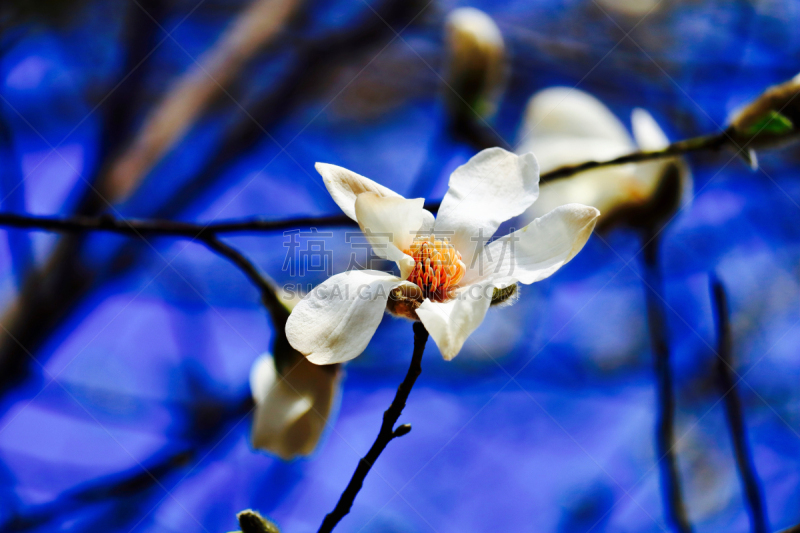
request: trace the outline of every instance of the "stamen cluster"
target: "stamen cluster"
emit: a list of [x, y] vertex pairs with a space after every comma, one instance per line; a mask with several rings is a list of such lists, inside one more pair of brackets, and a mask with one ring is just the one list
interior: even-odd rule
[[432, 234], [428, 237], [418, 238], [412, 243], [411, 248], [403, 251], [415, 260], [415, 267], [407, 279], [421, 288], [424, 297], [437, 302], [449, 300], [452, 291], [462, 279], [466, 271], [461, 254], [447, 240], [436, 240]]

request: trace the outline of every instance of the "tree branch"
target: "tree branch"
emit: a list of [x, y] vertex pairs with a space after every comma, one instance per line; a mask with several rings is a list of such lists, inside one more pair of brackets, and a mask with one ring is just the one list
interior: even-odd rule
[[659, 240], [654, 233], [648, 231], [645, 235], [644, 256], [644, 265], [646, 289], [647, 314], [652, 346], [656, 384], [658, 408], [656, 436], [656, 454], [660, 472], [664, 510], [667, 521], [673, 530], [682, 533], [690, 533], [692, 529], [683, 498], [675, 448], [674, 422], [675, 406], [672, 371], [670, 365], [670, 352], [667, 338], [666, 319], [657, 291], [664, 290], [658, 264], [658, 252]]
[[300, 227], [318, 226], [323, 227], [348, 226], [356, 226], [356, 222], [343, 214], [321, 217], [306, 217], [276, 221], [259, 219], [249, 219], [208, 224], [183, 222], [159, 219], [138, 220], [134, 219], [118, 219], [108, 215], [96, 217], [85, 216], [59, 217], [0, 213], [0, 226], [13, 228], [34, 229], [66, 233], [78, 233], [86, 231], [103, 231], [135, 237], [147, 236], [170, 236], [203, 239], [217, 234], [244, 233], [253, 233], [267, 231], [278, 231]]
[[215, 225], [206, 225], [158, 220], [120, 220], [109, 216], [60, 218], [0, 213], [0, 226], [66, 233], [93, 231], [106, 231], [123, 235], [137, 237], [154, 234], [196, 240], [227, 259], [240, 269], [259, 290], [265, 305], [271, 313], [288, 316], [288, 312], [278, 299], [276, 288], [241, 252], [219, 240], [216, 236], [217, 233], [254, 231], [260, 229], [267, 229], [288, 227], [284, 221], [274, 222], [257, 220], [242, 222], [223, 223]]
[[356, 497], [362, 486], [364, 480], [377, 459], [388, 444], [395, 438], [405, 435], [412, 429], [407, 423], [394, 429], [394, 425], [400, 417], [412, 388], [421, 371], [421, 360], [428, 337], [428, 332], [420, 322], [415, 322], [413, 326], [414, 334], [414, 348], [411, 363], [404, 379], [398, 388], [395, 396], [389, 408], [384, 412], [382, 424], [377, 437], [367, 454], [360, 460], [356, 469], [333, 511], [326, 516], [317, 533], [330, 533], [343, 517], [348, 514]]
[[200, 240], [209, 248], [226, 258], [244, 273], [253, 284], [260, 291], [263, 303], [269, 312], [276, 330], [282, 335], [290, 312], [279, 300], [276, 287], [259, 270], [246, 256], [234, 248], [212, 236]]
[[646, 151], [637, 151], [613, 159], [602, 161], [588, 161], [580, 164], [563, 166], [541, 174], [539, 182], [546, 182], [566, 178], [584, 172], [595, 169], [632, 163], [639, 163], [678, 156], [697, 151], [717, 151], [730, 142], [731, 134], [727, 129], [716, 134], [692, 138], [675, 142], [660, 150]]
[[[154, 219], [146, 220], [122, 220], [107, 216], [91, 217], [87, 216], [55, 217], [0, 213], [0, 226], [63, 232], [106, 231], [126, 235], [158, 235], [202, 238], [209, 234], [236, 233], [251, 233], [267, 231], [278, 231], [301, 227], [319, 227], [354, 226], [355, 222], [343, 214], [318, 217], [303, 217], [281, 220], [246, 219], [207, 224]], [[567, 178], [580, 173], [605, 167], [650, 161], [702, 150], [717, 150], [727, 142], [727, 132], [714, 135], [694, 138], [676, 142], [661, 150], [655, 151], [639, 151], [606, 161], [590, 161], [575, 165], [563, 166], [540, 175], [540, 182], [546, 182]], [[429, 202], [424, 206], [431, 212], [437, 212], [441, 202]]]
[[724, 402], [726, 416], [730, 431], [744, 498], [748, 508], [753, 533], [768, 533], [769, 529], [761, 486], [752, 458], [752, 454], [748, 442], [742, 406], [736, 388], [738, 380], [732, 362], [732, 336], [727, 298], [725, 287], [716, 275], [712, 274], [711, 283], [712, 299], [715, 311], [717, 331], [717, 342], [716, 381]]

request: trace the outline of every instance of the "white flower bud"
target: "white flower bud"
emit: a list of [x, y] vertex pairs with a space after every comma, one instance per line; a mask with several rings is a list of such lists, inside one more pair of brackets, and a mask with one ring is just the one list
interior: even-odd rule
[[277, 371], [272, 356], [264, 354], [254, 362], [250, 376], [250, 386], [256, 405], [251, 438], [253, 447], [269, 451], [286, 460], [302, 455], [310, 455], [314, 450], [324, 429], [338, 390], [340, 375], [338, 365], [328, 366], [314, 365], [301, 356], [294, 358], [282, 377]]
[[604, 9], [608, 9], [626, 16], [635, 17], [643, 17], [655, 12], [661, 7], [661, 0], [597, 0], [600, 7]]
[[445, 25], [446, 65], [446, 81], [449, 87], [445, 88], [445, 100], [449, 111], [454, 122], [473, 121], [479, 118], [487, 119], [493, 116], [505, 86], [507, 70], [505, 46], [500, 30], [490, 16], [475, 8], [464, 7], [456, 9], [449, 13]]

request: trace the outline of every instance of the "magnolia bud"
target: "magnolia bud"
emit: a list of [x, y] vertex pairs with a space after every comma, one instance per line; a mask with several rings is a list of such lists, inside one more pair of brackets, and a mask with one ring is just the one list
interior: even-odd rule
[[280, 533], [280, 531], [276, 525], [270, 521], [264, 518], [256, 511], [248, 509], [237, 514], [238, 519], [242, 533]]
[[790, 80], [781, 84], [770, 87], [752, 102], [734, 114], [733, 118], [730, 122], [730, 131], [738, 147], [751, 150], [776, 147], [784, 145], [796, 139], [800, 130], [800, 73]]
[[420, 306], [424, 299], [422, 292], [416, 285], [405, 284], [392, 290], [387, 301], [387, 311], [394, 316], [406, 318], [415, 321], [419, 320], [416, 311]]
[[511, 305], [519, 298], [518, 284], [512, 284], [505, 287], [499, 288], [494, 288], [490, 306], [499, 306], [503, 307]]
[[473, 122], [477, 119], [488, 119], [494, 115], [505, 85], [507, 69], [505, 47], [501, 32], [490, 16], [475, 8], [466, 7], [456, 9], [449, 13], [445, 24], [446, 66], [446, 81], [448, 85], [445, 94], [445, 101], [452, 120], [456, 124]]
[[398, 426], [393, 432], [394, 437], [401, 437], [409, 433], [412, 429], [410, 424], [405, 424]]
[[258, 358], [252, 368], [250, 378], [251, 389], [256, 406], [252, 429], [252, 441], [253, 447], [269, 451], [287, 460], [300, 455], [309, 455], [314, 451], [325, 427], [338, 391], [341, 374], [338, 365], [321, 366], [312, 364], [304, 357], [287, 346], [277, 345], [279, 350], [293, 350], [289, 357], [282, 357], [284, 363], [279, 366], [268, 353]]

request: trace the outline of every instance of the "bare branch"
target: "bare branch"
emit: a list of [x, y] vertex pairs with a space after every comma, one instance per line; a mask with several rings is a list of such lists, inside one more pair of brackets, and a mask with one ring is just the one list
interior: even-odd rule
[[733, 343], [727, 296], [723, 283], [713, 274], [711, 280], [712, 301], [714, 305], [717, 330], [717, 344], [716, 379], [719, 390], [723, 397], [726, 416], [731, 435], [737, 467], [741, 481], [743, 495], [748, 508], [753, 533], [768, 533], [769, 529], [761, 484], [752, 458], [752, 454], [748, 441], [742, 405], [736, 387], [739, 380], [733, 366]]
[[675, 412], [674, 384], [670, 362], [670, 349], [667, 338], [667, 324], [659, 292], [664, 289], [658, 263], [658, 247], [660, 242], [656, 235], [645, 233], [644, 258], [644, 268], [646, 287], [647, 314], [652, 346], [658, 407], [656, 435], [656, 455], [661, 477], [661, 486], [664, 511], [667, 521], [672, 529], [679, 533], [689, 533], [693, 531], [683, 498], [675, 448], [676, 444], [674, 424]]
[[395, 396], [390, 406], [384, 413], [382, 424], [377, 437], [372, 446], [365, 456], [361, 458], [355, 471], [333, 511], [327, 515], [317, 533], [330, 533], [343, 517], [348, 514], [357, 495], [361, 488], [368, 473], [386, 446], [395, 438], [408, 434], [410, 430], [410, 425], [404, 424], [395, 429], [394, 426], [402, 413], [409, 395], [417, 378], [421, 372], [421, 360], [428, 337], [428, 332], [420, 322], [415, 322], [413, 327], [414, 333], [414, 348], [410, 366], [404, 379], [398, 388]]

